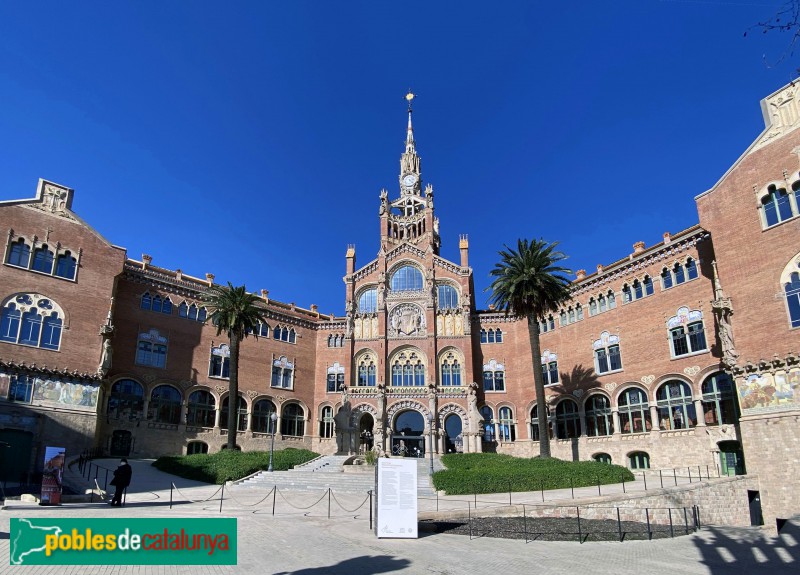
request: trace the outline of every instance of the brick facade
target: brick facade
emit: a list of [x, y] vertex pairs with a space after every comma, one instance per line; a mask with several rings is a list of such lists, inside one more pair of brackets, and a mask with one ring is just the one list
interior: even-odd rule
[[[345, 252], [345, 316], [333, 317], [261, 296], [269, 323], [242, 343], [239, 381], [241, 401], [239, 444], [243, 449], [266, 449], [272, 439], [269, 415], [276, 411], [275, 446], [303, 446], [323, 453], [354, 452], [372, 445], [388, 452], [496, 451], [521, 456], [539, 454], [532, 369], [546, 368], [548, 416], [553, 455], [565, 459], [603, 459], [634, 467], [709, 466], [731, 474], [746, 470], [759, 476], [768, 521], [782, 510], [800, 512], [800, 497], [764, 478], [777, 478], [787, 486], [800, 465], [792, 449], [798, 434], [800, 367], [792, 307], [796, 295], [784, 287], [799, 270], [798, 152], [800, 116], [791, 85], [762, 101], [768, 128], [711, 190], [697, 197], [699, 224], [665, 237], [658, 245], [633, 244], [631, 253], [588, 274], [581, 269], [573, 285], [573, 301], [541, 322], [541, 358], [532, 358], [527, 324], [491, 310], [476, 310], [468, 238], [459, 237], [460, 262], [450, 262], [439, 256], [441, 242], [432, 186], [424, 187], [409, 113], [405, 151], [401, 155], [398, 196], [380, 192], [378, 257], [357, 266], [355, 245]], [[93, 446], [110, 453], [149, 456], [202, 449], [217, 452], [224, 444], [228, 380], [224, 372], [226, 342], [203, 318], [203, 293], [214, 281], [154, 266], [150, 255], [134, 260], [104, 239], [70, 210], [72, 190], [42, 180], [35, 199], [0, 202], [0, 226], [7, 234], [0, 284], [4, 323], [0, 338], [0, 438], [31, 441], [35, 454], [18, 468], [35, 471], [44, 445], [61, 440], [71, 453]], [[61, 324], [57, 344], [29, 341], [30, 317], [15, 325], [14, 310], [38, 306], [52, 339], [51, 305]], [[54, 252], [51, 273], [37, 271], [42, 253], [44, 243]], [[783, 198], [777, 190], [786, 190], [786, 201], [773, 212], [769, 197]], [[24, 245], [32, 252], [26, 265], [19, 264]], [[76, 258], [76, 273], [71, 274], [66, 256]]]

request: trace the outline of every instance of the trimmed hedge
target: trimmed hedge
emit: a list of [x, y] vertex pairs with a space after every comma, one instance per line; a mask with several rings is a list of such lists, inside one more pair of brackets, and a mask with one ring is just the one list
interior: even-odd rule
[[448, 469], [434, 473], [433, 482], [436, 489], [445, 491], [449, 495], [530, 491], [545, 489], [570, 488], [570, 478], [574, 487], [596, 486], [599, 480], [600, 484], [609, 484], [635, 480], [633, 474], [626, 467], [592, 461], [565, 461], [554, 458], [543, 459], [539, 458], [524, 459], [501, 454], [481, 453], [469, 453], [465, 454], [447, 454], [442, 457], [442, 462]]
[[[184, 456], [167, 456], [158, 458], [152, 465], [161, 471], [188, 479], [210, 483], [220, 484], [227, 480], [237, 480], [252, 474], [260, 470], [267, 470], [269, 463], [269, 452], [253, 451], [230, 451], [224, 450], [213, 454], [196, 454]], [[277, 471], [287, 470], [318, 457], [317, 453], [303, 449], [288, 448], [275, 451], [273, 457], [273, 469]]]

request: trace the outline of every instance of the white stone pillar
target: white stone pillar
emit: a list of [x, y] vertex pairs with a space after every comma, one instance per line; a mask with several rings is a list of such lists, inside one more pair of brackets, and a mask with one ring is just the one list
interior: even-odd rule
[[694, 404], [697, 424], [696, 422], [696, 427], [705, 427], [706, 425], [702, 399], [695, 399]]
[[611, 415], [612, 413], [612, 417], [614, 429], [613, 435], [617, 435], [621, 434], [621, 430], [619, 412], [616, 410], [612, 410]]
[[658, 416], [657, 406], [651, 405], [649, 407], [651, 420], [652, 430], [658, 430], [660, 429], [659, 425]]

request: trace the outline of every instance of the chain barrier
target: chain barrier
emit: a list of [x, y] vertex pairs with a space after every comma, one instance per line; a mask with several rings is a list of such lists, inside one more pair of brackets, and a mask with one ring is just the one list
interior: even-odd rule
[[206, 499], [196, 501], [184, 495], [174, 483], [171, 484], [174, 490], [190, 503], [204, 503], [209, 501], [213, 498], [222, 490], [224, 486], [222, 486]]
[[315, 506], [323, 500], [328, 494], [330, 490], [326, 489], [322, 495], [316, 502], [311, 505], [307, 507], [298, 507], [290, 503], [279, 489], [277, 493], [281, 495], [282, 499], [291, 507], [298, 510], [306, 510], [311, 508]]
[[333, 499], [341, 509], [348, 513], [353, 513], [358, 510], [366, 504], [370, 497], [369, 493], [362, 503], [355, 508], [351, 510], [347, 509], [337, 498], [331, 490], [331, 494]]
[[245, 504], [238, 501], [232, 494], [230, 489], [228, 495], [232, 501], [233, 500], [237, 504], [244, 507], [253, 507], [258, 505], [262, 503], [269, 497], [270, 497], [277, 488], [278, 487], [274, 487], [260, 500], [254, 504]]

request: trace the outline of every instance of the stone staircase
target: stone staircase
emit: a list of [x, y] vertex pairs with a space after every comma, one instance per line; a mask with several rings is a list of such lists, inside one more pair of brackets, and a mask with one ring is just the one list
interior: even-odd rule
[[[270, 489], [274, 486], [281, 490], [310, 491], [323, 491], [329, 488], [335, 492], [352, 493], [364, 493], [375, 488], [375, 480], [374, 467], [364, 466], [345, 466], [349, 469], [345, 471], [344, 463], [350, 456], [323, 456], [287, 471], [262, 472], [236, 483], [239, 488]], [[418, 496], [436, 496], [429, 477], [429, 459], [416, 459], [418, 467]], [[434, 470], [443, 469], [439, 460], [434, 459]]]

